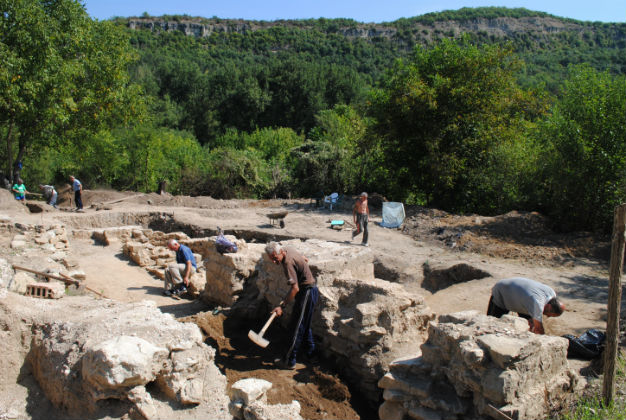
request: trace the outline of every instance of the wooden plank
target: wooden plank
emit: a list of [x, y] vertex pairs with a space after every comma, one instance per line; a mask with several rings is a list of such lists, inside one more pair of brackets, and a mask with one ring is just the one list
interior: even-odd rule
[[624, 258], [626, 223], [626, 204], [622, 204], [615, 208], [610, 265], [609, 288], [607, 307], [607, 320], [606, 343], [604, 354], [603, 400], [606, 405], [610, 404], [614, 397], [614, 392], [616, 364], [616, 360], [618, 352], [619, 324], [621, 293], [621, 280]]
[[67, 284], [71, 284], [80, 285], [80, 281], [66, 276], [62, 277], [55, 275], [47, 273], [41, 272], [28, 268], [16, 265], [12, 265], [14, 269], [28, 272], [32, 273], [48, 278], [50, 278], [64, 282]]
[[489, 412], [487, 413], [493, 418], [494, 418], [498, 420], [513, 420], [511, 417], [506, 414], [496, 407], [491, 404], [487, 404], [486, 408], [487, 407]]
[[[75, 285], [80, 288], [81, 282], [64, 274], [59, 272], [60, 276], [55, 275], [47, 273], [40, 272], [32, 269], [20, 266], [14, 265], [13, 266], [14, 269], [19, 270], [30, 272], [44, 277], [62, 281], [66, 284], [71, 285]], [[103, 298], [109, 298], [104, 295], [86, 286], [82, 286], [87, 290], [98, 295]]]
[[[101, 293], [94, 290], [86, 286], [83, 286], [85, 289], [93, 293], [94, 293], [103, 298], [107, 298], [108, 300], [108, 297], [107, 297]], [[62, 273], [59, 274], [69, 280], [73, 280], [72, 278]]]

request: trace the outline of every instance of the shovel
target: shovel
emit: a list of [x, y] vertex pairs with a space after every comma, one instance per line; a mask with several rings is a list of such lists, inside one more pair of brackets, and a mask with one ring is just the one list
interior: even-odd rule
[[248, 336], [254, 343], [263, 348], [267, 347], [270, 342], [262, 337], [271, 323], [276, 316], [276, 312], [273, 312], [269, 319], [258, 334], [251, 330], [249, 331]]

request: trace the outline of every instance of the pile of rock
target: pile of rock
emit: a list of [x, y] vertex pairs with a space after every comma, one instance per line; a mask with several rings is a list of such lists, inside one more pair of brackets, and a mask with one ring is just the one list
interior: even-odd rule
[[101, 402], [115, 400], [128, 404], [146, 418], [163, 418], [158, 408], [164, 403], [153, 399], [147, 386], [152, 383], [169, 402], [182, 405], [213, 404], [213, 409], [208, 418], [224, 418], [227, 414], [226, 378], [214, 364], [215, 350], [205, 344], [199, 328], [193, 323], [179, 323], [171, 315], [163, 314], [151, 300], [133, 304], [122, 304], [107, 300], [98, 300], [87, 297], [72, 297], [72, 310], [59, 306], [58, 301], [36, 301], [41, 310], [31, 318], [33, 335], [28, 360], [31, 364], [34, 376], [49, 400], [72, 416], [84, 416], [97, 411]]
[[[56, 281], [44, 276], [40, 276], [22, 271], [17, 271], [14, 275], [12, 265], [23, 266], [42, 273], [71, 278], [75, 280], [84, 280], [85, 276], [76, 263], [67, 257], [70, 247], [66, 226], [57, 224], [53, 225], [29, 224], [14, 222], [10, 217], [2, 216], [0, 220], [0, 232], [10, 235], [11, 239], [10, 247], [13, 251], [6, 254], [8, 260], [2, 260], [3, 272], [2, 276], [7, 281], [2, 281], [1, 286], [17, 293], [40, 297], [59, 298], [64, 296], [66, 283], [62, 281]], [[31, 266], [31, 261], [37, 261], [39, 266]], [[45, 263], [41, 265], [42, 255], [46, 257]]]
[[55, 252], [59, 250], [67, 250], [70, 246], [65, 227], [61, 225], [48, 226], [40, 225], [28, 225], [17, 223], [14, 227], [21, 232], [13, 236], [10, 246], [13, 249], [22, 249], [26, 247], [31, 247], [34, 245], [39, 248], [48, 251]]
[[569, 368], [566, 358], [568, 343], [564, 338], [539, 335], [528, 332], [527, 322], [523, 319], [507, 315], [500, 319], [486, 316], [472, 310], [454, 314], [441, 316], [439, 322], [430, 324], [428, 340], [421, 347], [421, 354], [397, 360], [390, 364], [390, 371], [379, 382], [385, 401], [380, 407], [379, 416], [381, 420], [401, 419], [407, 417], [415, 419], [458, 419], [505, 418], [501, 414], [517, 419], [540, 419], [549, 417], [552, 412], [577, 396], [585, 381], [574, 371]]
[[[175, 253], [167, 248], [167, 242], [171, 239], [176, 239], [182, 244], [186, 244], [190, 239], [187, 235], [181, 232], [164, 233], [159, 231], [154, 231], [150, 229], [133, 229], [129, 231], [121, 231], [120, 239], [123, 243], [123, 251], [130, 259], [156, 277], [162, 280], [164, 279], [164, 271], [168, 265], [176, 262]], [[198, 271], [191, 276], [188, 291], [190, 295], [196, 297], [200, 295], [204, 289], [205, 283], [204, 262], [202, 254], [194, 252]]]

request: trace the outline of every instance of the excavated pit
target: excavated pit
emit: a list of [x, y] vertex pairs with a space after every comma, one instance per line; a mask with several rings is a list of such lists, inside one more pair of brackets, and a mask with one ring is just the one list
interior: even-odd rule
[[[210, 311], [182, 318], [178, 321], [196, 323], [205, 335], [206, 343], [217, 350], [216, 363], [222, 373], [227, 377], [229, 386], [241, 379], [249, 377], [265, 379], [273, 383], [273, 388], [268, 393], [268, 403], [273, 404], [286, 404], [293, 400], [298, 400], [302, 407], [301, 415], [308, 419], [341, 418], [366, 418], [381, 402], [380, 398], [368, 399], [350, 381], [343, 378], [342, 369], [337, 367], [332, 358], [320, 357], [316, 363], [299, 363], [296, 373], [275, 368], [273, 361], [288, 344], [285, 339], [287, 333], [283, 325], [276, 322], [265, 336], [272, 342], [268, 348], [262, 349], [252, 343], [247, 336], [250, 329], [259, 330], [265, 321], [254, 317], [259, 312], [259, 308], [251, 312], [241, 311], [233, 316], [229, 310], [221, 310], [221, 306], [209, 299], [202, 299], [210, 305]], [[182, 232], [194, 240], [217, 235], [217, 228], [204, 228], [191, 224], [178, 221], [171, 212], [109, 212], [89, 216], [79, 215], [63, 216], [63, 222], [74, 229], [73, 237], [83, 239], [93, 239], [101, 245], [107, 245], [114, 240], [141, 230], [151, 230], [157, 235], [166, 235], [175, 232]], [[301, 239], [286, 235], [278, 235], [257, 231], [236, 229], [223, 232], [254, 244], [263, 244], [272, 240], [284, 241]], [[319, 275], [318, 267], [312, 266], [313, 275]], [[257, 275], [253, 273], [245, 280], [249, 282]], [[262, 313], [269, 312], [269, 307], [263, 306]]]
[[421, 287], [433, 293], [449, 287], [455, 284], [461, 283], [484, 278], [492, 276], [491, 274], [483, 270], [474, 267], [468, 264], [462, 263], [448, 268], [438, 269], [434, 269], [428, 264], [424, 264], [423, 269], [424, 275], [424, 279]]

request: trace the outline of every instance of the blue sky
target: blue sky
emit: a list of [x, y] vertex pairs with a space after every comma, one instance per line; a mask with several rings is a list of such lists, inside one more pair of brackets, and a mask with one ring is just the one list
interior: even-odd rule
[[392, 21], [402, 17], [410, 17], [443, 10], [453, 10], [465, 7], [498, 6], [513, 8], [522, 7], [532, 10], [545, 12], [558, 16], [587, 21], [626, 22], [626, 3], [622, 0], [502, 0], [498, 1], [426, 0], [325, 0], [308, 1], [288, 0], [181, 0], [84, 0], [87, 10], [92, 17], [102, 20], [115, 16], [138, 16], [145, 12], [155, 16], [166, 14], [186, 14], [192, 16], [230, 18], [239, 18], [253, 20], [299, 19], [324, 17], [329, 18], [351, 18], [360, 22], [379, 22]]

